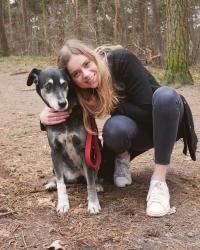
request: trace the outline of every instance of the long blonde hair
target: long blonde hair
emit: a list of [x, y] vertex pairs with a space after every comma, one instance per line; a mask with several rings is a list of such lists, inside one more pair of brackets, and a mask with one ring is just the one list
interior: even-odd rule
[[78, 100], [83, 109], [83, 120], [86, 130], [92, 132], [90, 126], [90, 122], [89, 120], [90, 116], [97, 118], [104, 118], [111, 113], [111, 112], [118, 103], [119, 101], [117, 93], [112, 83], [111, 75], [107, 64], [99, 54], [79, 40], [72, 39], [66, 41], [64, 45], [61, 49], [58, 55], [58, 66], [61, 67], [67, 68], [67, 65], [72, 55], [85, 55], [89, 59], [94, 62], [97, 66], [98, 72], [98, 87], [95, 89], [83, 89], [77, 86], [75, 86], [77, 90], [77, 94]]

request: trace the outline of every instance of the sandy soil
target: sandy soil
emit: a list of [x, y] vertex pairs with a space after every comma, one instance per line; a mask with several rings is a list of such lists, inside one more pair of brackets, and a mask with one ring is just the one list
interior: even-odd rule
[[[167, 179], [171, 193], [171, 205], [175, 208], [176, 212], [159, 219], [147, 217], [145, 213], [145, 201], [148, 189], [149, 180], [153, 169], [153, 151], [148, 152], [132, 161], [131, 168], [133, 175], [133, 184], [126, 188], [120, 189], [110, 185], [104, 186], [105, 191], [99, 195], [102, 211], [99, 215], [89, 215], [87, 211], [86, 189], [85, 185], [72, 185], [68, 187], [71, 210], [66, 216], [59, 216], [56, 211], [56, 192], [49, 193], [44, 190], [43, 184], [52, 174], [52, 167], [49, 148], [45, 132], [40, 132], [38, 115], [44, 105], [35, 92], [33, 87], [29, 87], [25, 85], [27, 74], [13, 75], [14, 70], [0, 71], [0, 197], [0, 249], [45, 249], [56, 240], [61, 240], [65, 249], [163, 249], [199, 249], [200, 243], [200, 176], [199, 149], [197, 153], [197, 161], [193, 162], [190, 157], [182, 154], [183, 144], [180, 140], [176, 145], [173, 153], [171, 166]], [[191, 106], [194, 116], [196, 131], [200, 136], [200, 86], [197, 82], [194, 86], [187, 86], [178, 90], [186, 97]]]

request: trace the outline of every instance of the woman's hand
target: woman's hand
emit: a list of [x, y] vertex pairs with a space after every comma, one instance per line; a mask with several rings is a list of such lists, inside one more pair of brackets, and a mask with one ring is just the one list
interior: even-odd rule
[[40, 115], [40, 120], [43, 125], [53, 125], [61, 123], [65, 121], [70, 115], [72, 111], [71, 109], [70, 109], [66, 111], [57, 111], [53, 109], [46, 106], [43, 110]]

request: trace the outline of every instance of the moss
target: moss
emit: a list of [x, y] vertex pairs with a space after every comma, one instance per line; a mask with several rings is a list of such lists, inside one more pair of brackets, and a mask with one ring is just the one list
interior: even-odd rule
[[164, 75], [163, 82], [167, 85], [172, 85], [172, 84], [176, 86], [176, 87], [180, 87], [182, 85], [189, 85], [193, 84], [192, 76], [191, 75], [189, 71], [177, 71], [177, 72], [173, 70], [166, 70], [166, 71]]

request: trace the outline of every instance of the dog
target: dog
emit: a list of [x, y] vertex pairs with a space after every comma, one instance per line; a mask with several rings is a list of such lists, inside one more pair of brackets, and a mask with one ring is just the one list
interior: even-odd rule
[[[58, 196], [57, 209], [58, 212], [63, 214], [68, 212], [70, 207], [68, 196], [66, 189], [66, 184], [77, 180], [81, 176], [85, 176], [87, 184], [88, 198], [88, 213], [95, 214], [99, 213], [101, 209], [97, 194], [97, 187], [95, 182], [97, 175], [96, 171], [86, 166], [84, 155], [85, 144], [86, 140], [86, 131], [83, 124], [82, 110], [77, 101], [74, 87], [65, 69], [57, 68], [53, 68], [42, 70], [35, 68], [28, 74], [27, 85], [30, 86], [35, 83], [37, 92], [47, 106], [52, 108], [58, 111], [62, 111], [72, 109], [72, 112], [65, 122], [57, 125], [46, 126], [48, 140], [51, 150], [51, 154], [56, 182], [57, 192]], [[55, 185], [51, 182], [46, 185], [46, 189], [50, 189]], [[98, 187], [101, 191], [102, 187]]]

